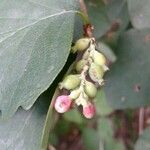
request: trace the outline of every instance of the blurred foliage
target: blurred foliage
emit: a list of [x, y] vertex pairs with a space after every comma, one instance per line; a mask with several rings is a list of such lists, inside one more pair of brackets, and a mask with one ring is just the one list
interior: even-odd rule
[[149, 100], [150, 99], [149, 84], [147, 84], [149, 81], [150, 74], [149, 67], [150, 62], [149, 55], [150, 43], [148, 39], [150, 33], [150, 29], [143, 29], [139, 31], [140, 30], [131, 29], [123, 34], [120, 38], [118, 42], [117, 51], [116, 49], [117, 62], [112, 65], [111, 70], [107, 73], [106, 78], [107, 83], [106, 84], [104, 88], [106, 99], [111, 106], [116, 109], [133, 108], [150, 105]]
[[104, 116], [108, 115], [112, 113], [114, 111], [112, 107], [109, 106], [106, 100], [105, 94], [103, 90], [99, 90], [101, 91], [98, 91], [96, 98], [95, 97], [96, 111], [97, 115]]
[[138, 29], [150, 28], [150, 11], [149, 7], [150, 5], [150, 1], [148, 0], [127, 0], [128, 4], [128, 7], [131, 21], [134, 27]]
[[109, 1], [97, 0], [86, 0], [87, 8], [89, 16], [91, 21], [94, 26], [95, 30], [94, 31], [94, 35], [98, 38], [102, 36], [107, 32], [113, 29], [113, 30], [118, 32], [119, 33], [123, 31], [127, 26], [129, 22], [129, 17], [128, 13], [126, 0], [113, 0]]
[[137, 141], [135, 145], [135, 150], [149, 150], [150, 148], [150, 142], [149, 144], [150, 138], [150, 128], [149, 128], [145, 129], [145, 130], [142, 134]]

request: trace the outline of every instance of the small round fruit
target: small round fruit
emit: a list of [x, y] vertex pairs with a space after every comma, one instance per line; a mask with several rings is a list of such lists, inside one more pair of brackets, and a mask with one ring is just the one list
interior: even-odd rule
[[91, 79], [95, 82], [98, 82], [99, 83], [103, 81], [104, 71], [102, 67], [94, 63], [91, 63], [89, 70], [89, 75]]
[[102, 66], [106, 64], [106, 60], [105, 56], [101, 53], [97, 51], [94, 51], [93, 58], [94, 62], [99, 65]]
[[86, 81], [85, 84], [85, 89], [84, 87], [85, 92], [90, 98], [94, 98], [96, 96], [97, 90], [96, 86], [92, 83], [88, 81]]
[[83, 114], [87, 119], [91, 119], [95, 114], [96, 110], [95, 111], [95, 106], [91, 103], [90, 102], [88, 103], [84, 106], [83, 107]]
[[63, 113], [69, 110], [71, 105], [72, 101], [68, 95], [61, 95], [60, 97], [59, 95], [55, 101], [55, 105], [54, 103], [55, 110], [59, 113]]
[[78, 40], [77, 41], [73, 47], [72, 48], [73, 53], [74, 52], [78, 51], [82, 51], [86, 49], [87, 48], [88, 48], [90, 42], [90, 38], [82, 38]]
[[70, 90], [74, 89], [79, 86], [79, 85], [81, 81], [80, 76], [78, 75], [69, 75], [65, 77], [63, 81], [60, 85], [61, 90], [63, 88], [64, 88], [68, 90]]
[[84, 66], [86, 65], [87, 61], [83, 59], [79, 61], [76, 63], [76, 70], [77, 72], [81, 72], [82, 71]]

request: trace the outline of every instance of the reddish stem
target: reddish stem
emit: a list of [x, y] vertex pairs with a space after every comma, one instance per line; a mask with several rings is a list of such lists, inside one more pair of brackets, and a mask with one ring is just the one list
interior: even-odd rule
[[83, 25], [84, 35], [86, 37], [93, 37], [93, 31], [94, 27], [90, 24], [85, 24], [87, 25]]

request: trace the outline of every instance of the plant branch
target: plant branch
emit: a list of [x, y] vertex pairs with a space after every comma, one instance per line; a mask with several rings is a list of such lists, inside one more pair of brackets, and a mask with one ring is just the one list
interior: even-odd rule
[[140, 136], [143, 132], [144, 126], [144, 108], [142, 106], [139, 110], [139, 134]]
[[84, 0], [79, 0], [80, 8], [80, 9], [87, 17], [88, 19], [88, 15], [86, 7]]
[[94, 27], [91, 25], [88, 15], [86, 7], [84, 0], [79, 0], [80, 6], [81, 13], [80, 11], [79, 13], [82, 18], [83, 18], [84, 22], [83, 28], [84, 32], [84, 36], [87, 37], [93, 37], [93, 31]]

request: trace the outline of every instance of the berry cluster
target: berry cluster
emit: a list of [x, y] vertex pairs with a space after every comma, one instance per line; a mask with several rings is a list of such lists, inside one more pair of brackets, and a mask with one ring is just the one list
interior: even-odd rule
[[93, 38], [80, 38], [75, 44], [72, 48], [72, 53], [78, 52], [81, 54], [80, 58], [76, 63], [74, 68], [75, 68], [76, 73], [74, 74], [67, 75], [61, 83], [60, 82], [59, 88], [61, 89], [65, 89], [69, 91], [69, 95], [61, 94], [63, 95], [57, 97], [54, 106], [57, 112], [62, 113], [63, 113], [69, 110], [72, 104], [73, 103], [80, 107], [80, 104], [83, 108], [83, 114], [86, 118], [90, 118], [89, 119], [93, 117], [95, 113], [95, 107], [92, 100], [95, 98], [97, 91], [98, 87], [102, 86], [104, 84], [104, 80], [103, 78], [104, 74], [108, 69], [107, 65], [106, 64], [106, 59], [104, 55], [96, 50], [96, 46], [95, 41]]

